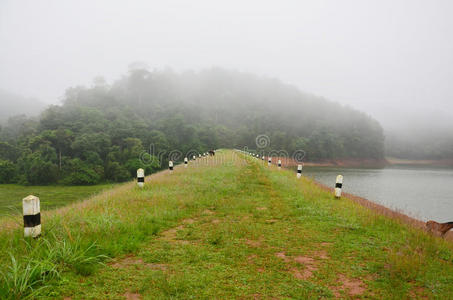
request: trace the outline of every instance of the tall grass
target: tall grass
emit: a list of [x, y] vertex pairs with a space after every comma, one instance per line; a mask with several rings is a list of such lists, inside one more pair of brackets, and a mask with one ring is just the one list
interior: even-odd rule
[[0, 299], [22, 299], [33, 298], [44, 290], [49, 288], [52, 284], [61, 279], [61, 273], [67, 271], [72, 271], [77, 274], [85, 275], [89, 275], [108, 258], [106, 255], [101, 254], [95, 243], [87, 244], [79, 238], [70, 238], [67, 236], [58, 235], [51, 233], [37, 239], [23, 239], [17, 243], [15, 248], [11, 249], [9, 262], [3, 261], [2, 265], [0, 287]]

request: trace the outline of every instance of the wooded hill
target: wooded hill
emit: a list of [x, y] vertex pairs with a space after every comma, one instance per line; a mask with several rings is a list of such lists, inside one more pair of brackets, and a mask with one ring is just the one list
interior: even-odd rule
[[[270, 144], [260, 151], [285, 150], [290, 154], [297, 150], [305, 150], [307, 161], [350, 158], [361, 159], [382, 159], [384, 151], [384, 137], [380, 124], [364, 113], [318, 97], [300, 92], [297, 88], [282, 83], [275, 79], [263, 78], [250, 74], [216, 68], [198, 72], [177, 73], [170, 70], [150, 71], [138, 68], [133, 70], [109, 86], [101, 77], [95, 80], [92, 87], [77, 87], [68, 89], [62, 105], [48, 107], [37, 119], [21, 117], [12, 118], [0, 131], [0, 183], [13, 182], [36, 184], [64, 183], [69, 184], [93, 184], [105, 181], [122, 181], [132, 178], [141, 164], [138, 158], [152, 143], [155, 153], [178, 150], [186, 154], [189, 150], [202, 151], [219, 148], [243, 148], [256, 149], [256, 137], [263, 134], [269, 136]], [[146, 167], [148, 173], [161, 168], [154, 157]]]

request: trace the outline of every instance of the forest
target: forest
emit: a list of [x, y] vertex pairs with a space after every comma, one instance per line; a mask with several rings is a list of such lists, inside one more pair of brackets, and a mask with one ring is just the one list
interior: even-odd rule
[[15, 116], [8, 119], [0, 129], [0, 183], [89, 185], [104, 182], [119, 182], [132, 179], [138, 167], [145, 168], [147, 174], [163, 168], [171, 151], [178, 150], [184, 155], [189, 152], [200, 152], [224, 147], [257, 149], [256, 136], [266, 135], [270, 142], [263, 146], [262, 151], [283, 150], [291, 154], [298, 150], [305, 151], [305, 161], [320, 161], [332, 159], [382, 159], [384, 155], [384, 134], [379, 123], [366, 114], [323, 98], [301, 92], [295, 87], [271, 78], [260, 77], [252, 74], [216, 68], [199, 71], [176, 72], [169, 69], [151, 71], [137, 66], [110, 85], [101, 77], [96, 77], [90, 87], [79, 86], [67, 89], [61, 105], [53, 105], [44, 110], [38, 117]]

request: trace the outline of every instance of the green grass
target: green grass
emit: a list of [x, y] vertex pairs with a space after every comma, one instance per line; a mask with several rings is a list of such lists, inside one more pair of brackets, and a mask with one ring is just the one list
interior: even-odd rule
[[105, 189], [112, 188], [112, 184], [97, 185], [91, 186], [26, 186], [11, 184], [0, 184], [0, 216], [7, 214], [20, 214], [22, 209], [22, 199], [29, 195], [34, 195], [40, 198], [40, 202], [42, 210], [47, 210], [58, 207], [64, 206], [73, 202], [85, 199]]
[[238, 299], [275, 298], [284, 299], [357, 298], [395, 299], [426, 298], [451, 299], [453, 295], [453, 250], [449, 243], [372, 212], [346, 199], [335, 200], [330, 193], [323, 191], [306, 178], [297, 180], [294, 172], [267, 167], [257, 160], [240, 156], [229, 151], [217, 154], [227, 162], [236, 156], [236, 163], [179, 167], [172, 174], [160, 173], [152, 176], [144, 189], [137, 189], [134, 183], [123, 185], [87, 201], [43, 216], [43, 237], [35, 240], [23, 240], [21, 228], [6, 230], [0, 234], [0, 268], [4, 278], [0, 288], [0, 298], [21, 299], [28, 296], [47, 299], [70, 297], [74, 299], [122, 299], [135, 296], [147, 299]]

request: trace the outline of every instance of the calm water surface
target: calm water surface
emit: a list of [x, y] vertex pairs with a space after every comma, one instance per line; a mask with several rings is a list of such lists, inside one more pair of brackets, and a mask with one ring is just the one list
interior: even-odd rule
[[343, 191], [357, 195], [390, 208], [399, 210], [411, 216], [424, 221], [431, 219], [442, 222], [453, 221], [453, 169], [418, 168], [406, 167], [390, 167], [382, 169], [361, 169], [341, 168], [319, 167], [304, 167], [303, 174], [331, 187], [335, 185], [336, 176], [340, 174], [344, 176], [343, 187]]

